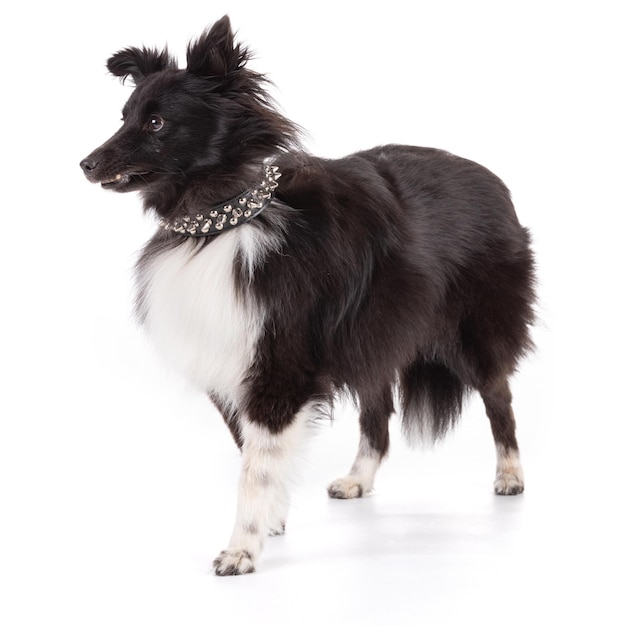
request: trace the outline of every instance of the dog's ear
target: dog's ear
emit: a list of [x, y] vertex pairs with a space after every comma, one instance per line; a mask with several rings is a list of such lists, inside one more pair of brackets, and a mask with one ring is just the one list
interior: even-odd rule
[[234, 36], [228, 16], [224, 16], [209, 29], [204, 32], [195, 42], [190, 43], [187, 49], [187, 69], [190, 73], [200, 76], [226, 79], [230, 73], [244, 66], [249, 57], [247, 49], [238, 44], [234, 44]]
[[177, 66], [175, 59], [169, 55], [167, 48], [162, 51], [152, 49], [131, 47], [118, 52], [108, 59], [107, 64], [107, 69], [114, 75], [119, 77], [125, 80], [129, 75], [137, 86], [143, 79], [150, 74], [170, 68], [175, 69]]

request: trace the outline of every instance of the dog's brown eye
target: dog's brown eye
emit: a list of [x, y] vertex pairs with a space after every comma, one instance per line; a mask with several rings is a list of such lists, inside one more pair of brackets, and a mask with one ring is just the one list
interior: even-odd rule
[[160, 117], [155, 115], [151, 115], [149, 119], [148, 124], [148, 128], [153, 132], [157, 132], [162, 129], [164, 125], [164, 120]]

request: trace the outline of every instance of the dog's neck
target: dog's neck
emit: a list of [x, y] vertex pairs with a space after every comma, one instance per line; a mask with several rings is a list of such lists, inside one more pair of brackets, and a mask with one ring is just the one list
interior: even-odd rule
[[246, 223], [258, 216], [271, 202], [281, 174], [277, 165], [265, 165], [263, 169], [264, 180], [240, 194], [211, 207], [197, 210], [190, 214], [178, 216], [174, 218], [160, 220], [159, 225], [163, 230], [172, 232], [183, 236], [200, 238], [216, 235]]

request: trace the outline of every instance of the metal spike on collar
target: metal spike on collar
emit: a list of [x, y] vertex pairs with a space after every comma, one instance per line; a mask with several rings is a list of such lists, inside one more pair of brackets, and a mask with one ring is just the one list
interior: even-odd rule
[[207, 209], [201, 213], [195, 212], [190, 215], [184, 215], [169, 219], [160, 219], [159, 226], [164, 230], [190, 237], [205, 237], [221, 233], [246, 223], [254, 218], [270, 204], [274, 196], [274, 192], [278, 185], [278, 180], [282, 175], [277, 165], [265, 165], [264, 170], [264, 179], [256, 186], [218, 205]]

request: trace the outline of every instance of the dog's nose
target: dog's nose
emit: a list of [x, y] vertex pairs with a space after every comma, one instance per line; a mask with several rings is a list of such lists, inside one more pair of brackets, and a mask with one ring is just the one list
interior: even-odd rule
[[88, 157], [80, 162], [80, 166], [83, 170], [85, 174], [89, 174], [93, 172], [96, 168], [98, 164], [97, 160]]

